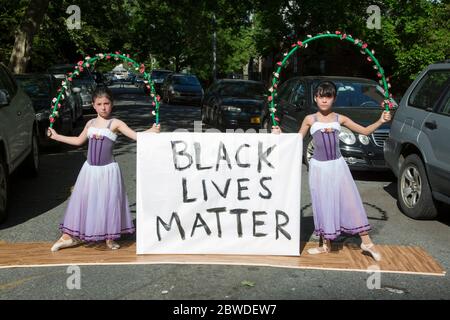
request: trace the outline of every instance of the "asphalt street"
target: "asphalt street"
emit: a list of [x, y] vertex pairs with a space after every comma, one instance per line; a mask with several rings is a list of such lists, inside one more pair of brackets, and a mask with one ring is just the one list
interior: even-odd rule
[[[398, 274], [381, 274], [381, 287], [370, 290], [367, 285], [369, 273], [361, 272], [307, 270], [246, 266], [192, 265], [163, 265], [92, 266], [81, 266], [81, 289], [69, 289], [66, 284], [68, 278], [67, 267], [52, 267], [0, 269], [0, 299], [219, 299], [396, 299], [450, 299], [450, 281], [448, 273], [445, 277]], [[58, 223], [63, 215], [72, 186], [85, 159], [86, 147], [77, 148], [65, 146], [44, 150], [41, 159], [41, 169], [39, 177], [31, 180], [16, 172], [12, 179], [12, 198], [9, 219], [0, 226], [0, 242], [17, 242], [54, 241], [59, 238]], [[373, 230], [371, 234], [373, 241], [380, 244], [421, 246], [446, 269], [450, 269], [450, 213], [446, 207], [436, 220], [428, 221], [412, 220], [401, 213], [396, 204], [396, 179], [391, 173], [353, 173]], [[117, 101], [113, 114], [138, 132], [147, 128], [152, 124], [149, 101], [136, 87], [127, 86], [123, 88], [113, 87]], [[120, 137], [115, 149], [115, 157], [121, 168], [127, 189], [132, 215], [136, 216], [136, 144], [125, 137]], [[161, 105], [162, 131], [172, 131], [178, 128], [185, 128], [193, 132], [194, 121], [200, 121], [200, 108], [180, 105]], [[307, 171], [303, 166], [302, 179], [302, 210], [301, 233], [302, 240], [318, 241], [312, 233], [313, 227], [311, 204], [307, 181]], [[339, 240], [359, 243], [358, 237], [348, 237]], [[86, 115], [84, 122], [94, 116]]]

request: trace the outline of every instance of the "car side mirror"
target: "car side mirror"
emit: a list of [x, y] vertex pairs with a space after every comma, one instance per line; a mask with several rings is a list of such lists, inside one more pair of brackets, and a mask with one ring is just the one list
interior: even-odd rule
[[2, 89], [0, 89], [0, 106], [4, 106], [9, 105], [9, 94], [6, 90]]
[[80, 93], [81, 92], [81, 88], [77, 87], [73, 87], [72, 90], [74, 93]]

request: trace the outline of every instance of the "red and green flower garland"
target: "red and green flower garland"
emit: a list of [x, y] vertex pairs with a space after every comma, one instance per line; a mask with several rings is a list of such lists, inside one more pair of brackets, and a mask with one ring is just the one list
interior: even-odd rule
[[61, 101], [65, 99], [65, 91], [68, 87], [69, 83], [72, 82], [73, 78], [79, 76], [84, 70], [84, 68], [88, 68], [95, 65], [99, 60], [105, 60], [109, 61], [113, 59], [116, 61], [121, 59], [141, 74], [143, 74], [145, 86], [149, 89], [150, 95], [153, 100], [151, 106], [155, 109], [151, 112], [155, 117], [155, 123], [159, 124], [159, 118], [160, 96], [156, 94], [153, 82], [150, 77], [150, 74], [145, 71], [145, 65], [137, 63], [137, 62], [130, 58], [130, 54], [122, 54], [119, 52], [114, 53], [101, 53], [97, 54], [93, 57], [87, 56], [81, 61], [79, 61], [75, 67], [73, 72], [69, 72], [66, 76], [66, 79], [62, 81], [61, 86], [58, 90], [58, 95], [52, 99], [51, 111], [52, 111], [49, 117], [50, 123], [50, 127], [52, 128], [55, 121], [55, 118], [59, 116], [58, 110], [61, 106], [60, 100]]
[[379, 82], [384, 88], [384, 94], [385, 98], [384, 103], [385, 110], [388, 111], [394, 107], [392, 96], [389, 92], [390, 85], [386, 77], [383, 69], [374, 55], [375, 54], [374, 50], [369, 50], [367, 43], [361, 40], [353, 38], [351, 35], [337, 31], [333, 34], [327, 31], [326, 33], [320, 33], [315, 36], [308, 35], [306, 40], [302, 41], [298, 41], [292, 45], [290, 51], [284, 53], [284, 57], [282, 61], [277, 62], [278, 69], [273, 74], [272, 85], [269, 89], [270, 95], [268, 96], [269, 110], [273, 125], [277, 127], [279, 119], [275, 116], [276, 108], [274, 101], [277, 94], [277, 86], [278, 86], [281, 69], [285, 66], [287, 61], [294, 52], [300, 48], [306, 48], [310, 42], [323, 38], [336, 38], [342, 40], [349, 41], [360, 49], [361, 54], [367, 54], [367, 60], [369, 63], [373, 63], [373, 68], [377, 71], [377, 75]]

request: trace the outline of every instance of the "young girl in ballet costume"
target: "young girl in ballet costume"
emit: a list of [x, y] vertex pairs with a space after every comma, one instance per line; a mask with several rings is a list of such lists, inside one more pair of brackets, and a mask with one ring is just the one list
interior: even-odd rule
[[[336, 113], [332, 111], [332, 106], [335, 100], [337, 92], [336, 87], [331, 81], [322, 81], [314, 92], [314, 99], [318, 107], [318, 112], [305, 117], [299, 132], [302, 138], [310, 131], [314, 145], [314, 154], [310, 161], [309, 174], [309, 181], [312, 203], [315, 231], [324, 241], [321, 247], [312, 248], [308, 250], [308, 254], [318, 254], [330, 252], [331, 245], [330, 241], [335, 239], [342, 233], [359, 234], [362, 240], [361, 249], [369, 254], [377, 261], [381, 261], [381, 255], [372, 242], [367, 232], [371, 229], [358, 191], [347, 164], [340, 153], [339, 144], [339, 132], [342, 125], [355, 132], [368, 136], [384, 123], [390, 121], [391, 117], [390, 112], [383, 112], [379, 120], [366, 127], [357, 124], [347, 117]], [[272, 132], [281, 133], [279, 126], [274, 126]]]
[[[120, 169], [118, 163], [114, 161], [113, 152], [113, 147], [119, 132], [131, 139], [136, 140], [137, 136], [136, 132], [128, 127], [123, 121], [111, 117], [113, 105], [113, 99], [111, 91], [106, 88], [98, 88], [93, 95], [93, 106], [97, 113], [97, 118], [88, 121], [84, 129], [78, 137], [72, 137], [60, 135], [52, 128], [48, 128], [48, 135], [54, 140], [72, 145], [80, 146], [89, 140], [87, 159], [79, 174], [63, 219], [59, 227], [63, 234], [59, 240], [52, 246], [51, 251], [57, 251], [62, 248], [70, 247], [76, 245], [82, 241], [106, 241], [107, 247], [114, 250], [120, 248], [119, 244], [115, 242], [122, 234], [131, 233], [135, 231], [130, 213], [128, 201]], [[153, 132], [159, 132], [160, 128], [154, 124], [148, 131]]]

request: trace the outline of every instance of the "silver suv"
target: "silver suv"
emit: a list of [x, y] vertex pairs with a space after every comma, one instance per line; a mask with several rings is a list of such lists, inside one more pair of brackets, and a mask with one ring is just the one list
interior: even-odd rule
[[450, 61], [430, 65], [422, 71], [406, 92], [401, 101], [392, 123], [389, 136], [384, 146], [384, 153], [386, 162], [398, 178], [398, 202], [401, 209], [407, 216], [416, 219], [431, 219], [437, 216], [440, 202], [450, 204]]
[[9, 186], [9, 175], [21, 165], [23, 165], [29, 175], [34, 176], [38, 174], [39, 160], [38, 137], [37, 124], [31, 99], [27, 95], [17, 84], [9, 71], [4, 65], [0, 63], [0, 222], [5, 219], [7, 214]]

